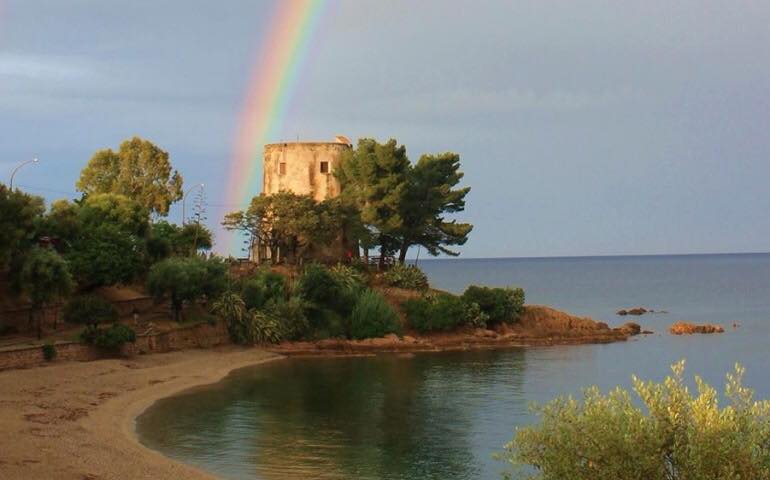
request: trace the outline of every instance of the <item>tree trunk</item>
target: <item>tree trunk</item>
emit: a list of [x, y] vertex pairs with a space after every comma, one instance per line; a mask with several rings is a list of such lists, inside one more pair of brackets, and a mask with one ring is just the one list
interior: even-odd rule
[[174, 321], [178, 323], [179, 322], [182, 308], [181, 302], [174, 296], [172, 295], [171, 303], [172, 305], [172, 309], [174, 316]]
[[384, 247], [381, 247], [380, 251], [380, 255], [378, 264], [378, 268], [380, 271], [384, 270], [385, 262], [385, 252]]
[[404, 264], [407, 253], [410, 246], [409, 242], [405, 239], [402, 243], [399, 255], [398, 260], [400, 264]]
[[39, 315], [35, 315], [36, 319], [37, 338], [39, 341], [42, 337], [42, 320], [40, 315], [38, 314]]

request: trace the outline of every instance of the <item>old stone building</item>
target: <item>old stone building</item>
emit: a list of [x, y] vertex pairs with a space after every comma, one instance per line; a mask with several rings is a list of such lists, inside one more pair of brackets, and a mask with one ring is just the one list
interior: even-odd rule
[[[350, 140], [343, 136], [337, 136], [333, 142], [290, 142], [269, 144], [265, 145], [263, 163], [263, 192], [269, 195], [284, 191], [310, 195], [318, 202], [338, 196], [340, 192], [340, 185], [334, 173], [341, 161], [344, 152], [353, 148]], [[330, 248], [316, 250], [319, 257], [338, 258], [344, 255], [347, 248], [343, 237]], [[269, 250], [257, 244], [252, 252], [252, 258], [259, 263], [269, 258]]]

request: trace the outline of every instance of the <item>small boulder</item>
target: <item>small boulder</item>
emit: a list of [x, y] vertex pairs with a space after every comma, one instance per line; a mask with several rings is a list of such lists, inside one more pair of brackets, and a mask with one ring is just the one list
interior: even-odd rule
[[622, 309], [616, 312], [616, 314], [620, 316], [624, 316], [628, 315], [628, 311], [626, 309]]
[[647, 309], [646, 309], [642, 307], [638, 307], [627, 310], [628, 315], [630, 315], [639, 316], [644, 314], [647, 313]]
[[628, 322], [618, 328], [620, 331], [627, 334], [632, 336], [637, 335], [641, 333], [641, 327], [639, 324], [632, 322]]
[[669, 329], [669, 332], [674, 335], [693, 334], [701, 334], [724, 333], [724, 328], [719, 325], [704, 324], [700, 325], [682, 321], [674, 323]]

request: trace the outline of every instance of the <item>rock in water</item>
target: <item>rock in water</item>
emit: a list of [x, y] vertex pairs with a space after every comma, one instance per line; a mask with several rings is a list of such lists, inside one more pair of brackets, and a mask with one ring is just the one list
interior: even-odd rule
[[724, 329], [722, 326], [709, 324], [699, 325], [687, 322], [680, 322], [675, 323], [669, 328], [669, 332], [674, 335], [693, 334], [699, 333], [700, 334], [723, 333]]
[[637, 335], [641, 333], [641, 327], [639, 324], [632, 322], [628, 322], [618, 328], [620, 331], [625, 333], [631, 336]]

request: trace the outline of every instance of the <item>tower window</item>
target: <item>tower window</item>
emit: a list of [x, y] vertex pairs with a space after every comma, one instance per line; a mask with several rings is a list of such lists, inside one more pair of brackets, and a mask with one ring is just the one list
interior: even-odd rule
[[320, 173], [329, 173], [329, 162], [325, 161], [321, 161], [323, 162], [320, 162]]
[[285, 175], [286, 173], [286, 163], [284, 162], [280, 162], [279, 165], [279, 175]]

